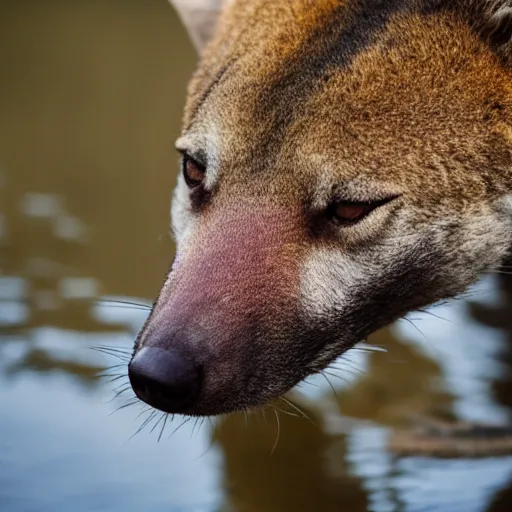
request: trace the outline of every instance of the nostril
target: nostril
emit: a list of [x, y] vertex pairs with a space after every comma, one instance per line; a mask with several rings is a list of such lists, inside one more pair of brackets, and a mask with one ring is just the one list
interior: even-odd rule
[[180, 352], [173, 350], [166, 350], [158, 348], [145, 347], [136, 353], [129, 365], [128, 372], [131, 385], [135, 393], [139, 398], [153, 407], [169, 413], [176, 413], [185, 412], [193, 403], [199, 394], [201, 383], [201, 374], [198, 368]]

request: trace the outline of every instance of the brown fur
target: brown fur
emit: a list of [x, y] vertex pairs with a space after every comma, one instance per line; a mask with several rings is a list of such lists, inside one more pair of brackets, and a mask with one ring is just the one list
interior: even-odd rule
[[[185, 118], [186, 127], [210, 113], [234, 129], [237, 134], [229, 139], [239, 146], [228, 148], [232, 154], [264, 169], [286, 161], [298, 172], [305, 171], [297, 159], [310, 148], [332, 152], [333, 161], [344, 161], [340, 176], [378, 173], [381, 180], [390, 180], [414, 195], [414, 201], [427, 201], [429, 190], [438, 197], [438, 187], [447, 183], [446, 174], [450, 173], [449, 200], [461, 201], [464, 196], [478, 198], [490, 188], [502, 192], [509, 189], [511, 168], [509, 146], [502, 141], [503, 124], [509, 127], [512, 97], [512, 82], [509, 68], [501, 65], [492, 49], [471, 29], [465, 14], [443, 9], [423, 16], [415, 1], [349, 2], [329, 1], [302, 2], [237, 2], [236, 7], [227, 13], [219, 35], [206, 52], [200, 70], [191, 84]], [[245, 178], [246, 165], [231, 165], [241, 176], [230, 174], [237, 182]], [[432, 169], [428, 183], [423, 178], [426, 169]], [[213, 61], [218, 69], [205, 76]], [[259, 13], [256, 23], [249, 23], [255, 13]], [[239, 37], [233, 27], [244, 27]], [[222, 71], [221, 85], [215, 80]], [[357, 4], [366, 5], [359, 14]], [[300, 15], [299, 7], [309, 14]], [[380, 6], [381, 12], [375, 13], [375, 6]], [[233, 51], [227, 50], [232, 40]], [[359, 19], [363, 12], [368, 18]]]
[[[200, 364], [206, 374], [202, 398], [186, 414], [213, 414], [258, 404], [285, 391], [310, 373], [320, 370], [369, 333], [414, 309], [461, 293], [483, 273], [499, 264], [512, 242], [511, 221], [506, 199], [512, 188], [512, 76], [508, 59], [511, 24], [503, 1], [423, 0], [236, 0], [225, 8], [190, 86], [179, 149], [204, 162], [211, 184], [190, 194], [180, 180], [175, 197], [174, 216], [180, 263], [171, 275], [136, 346], [179, 347]], [[327, 219], [325, 213], [334, 200], [375, 201], [390, 197], [396, 198], [356, 226], [340, 228]]]

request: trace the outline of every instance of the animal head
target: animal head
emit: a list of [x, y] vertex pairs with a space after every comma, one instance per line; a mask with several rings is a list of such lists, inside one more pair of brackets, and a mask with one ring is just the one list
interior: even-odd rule
[[172, 216], [177, 248], [176, 258], [150, 316], [137, 339], [128, 374], [138, 397], [161, 410], [192, 415], [217, 414], [255, 406], [282, 394], [310, 374], [318, 372], [374, 331], [413, 310], [461, 293], [483, 273], [499, 265], [511, 244], [512, 86], [509, 52], [512, 29], [512, 8], [507, 1], [470, 0], [233, 0], [222, 3], [214, 0], [175, 1], [203, 57], [190, 84], [182, 134], [176, 145], [183, 162], [173, 200]]

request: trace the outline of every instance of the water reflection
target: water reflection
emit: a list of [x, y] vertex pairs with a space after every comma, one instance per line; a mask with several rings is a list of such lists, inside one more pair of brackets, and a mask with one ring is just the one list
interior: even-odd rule
[[191, 421], [172, 434], [183, 420], [167, 425], [160, 444], [157, 440], [162, 423], [151, 433], [159, 416], [130, 441], [148, 414], [137, 403], [109, 417], [114, 408], [130, 400], [129, 392], [111, 404], [114, 385], [97, 378], [97, 371], [118, 361], [91, 350], [94, 345], [109, 345], [129, 350], [148, 310], [107, 300], [146, 304], [158, 289], [174, 250], [167, 234], [169, 195], [177, 174], [171, 142], [178, 132], [186, 82], [195, 62], [192, 50], [166, 0], [77, 2], [4, 2], [0, 7], [0, 79], [0, 397], [0, 511], [83, 511], [283, 511], [338, 510], [474, 512], [509, 510], [512, 491], [512, 459], [503, 457], [475, 461], [397, 458], [388, 450], [388, 439], [397, 428], [407, 428], [419, 417], [430, 415], [503, 424], [510, 421], [512, 402], [512, 279], [504, 275], [483, 281], [473, 298], [436, 310], [437, 317], [422, 314], [413, 325], [406, 321], [376, 334], [370, 342], [386, 348], [388, 353], [353, 351], [324, 377], [311, 378], [293, 397], [312, 422], [280, 402], [279, 427], [273, 409], [245, 418], [236, 414], [198, 427]]
[[497, 329], [504, 334], [506, 338], [506, 342], [501, 344], [497, 355], [497, 359], [499, 363], [498, 369], [492, 377], [491, 386], [493, 398], [505, 407], [512, 413], [512, 296], [512, 275], [508, 275], [504, 272], [497, 281], [497, 288], [496, 293], [500, 300], [492, 303], [487, 303], [471, 302], [469, 305], [470, 314], [476, 321], [491, 328]]
[[[343, 414], [351, 417], [375, 421], [382, 425], [397, 427], [408, 425], [418, 416], [439, 414], [445, 417], [454, 417], [452, 407], [454, 398], [443, 381], [443, 370], [435, 359], [427, 357], [421, 347], [413, 344], [410, 340], [397, 338], [392, 329], [388, 328], [376, 333], [371, 341], [387, 349], [387, 354], [377, 352], [369, 354], [366, 371], [350, 389], [338, 392], [339, 406]], [[343, 358], [340, 363], [343, 369]]]
[[297, 510], [306, 512], [319, 510], [328, 511], [339, 510], [340, 504], [350, 504], [350, 511], [367, 511], [367, 499], [361, 480], [353, 475], [346, 460], [347, 440], [345, 435], [330, 436], [325, 430], [323, 418], [317, 412], [302, 405], [302, 409], [309, 419], [296, 415], [292, 412], [279, 414], [279, 421], [271, 407], [264, 413], [251, 415], [248, 421], [241, 415], [233, 415], [222, 420], [213, 433], [215, 442], [221, 446], [224, 459], [224, 474], [223, 485], [229, 501], [226, 509], [242, 512]]
[[488, 512], [507, 512], [512, 509], [512, 479], [510, 485], [502, 490], [500, 490], [492, 500], [488, 508]]
[[[512, 416], [512, 294], [512, 275], [508, 274], [509, 264], [505, 264], [503, 272], [497, 280], [496, 294], [499, 300], [491, 303], [471, 302], [469, 306], [470, 314], [477, 322], [502, 332], [507, 340], [501, 344], [497, 359], [497, 367], [490, 386], [493, 399], [507, 409]], [[488, 512], [504, 512], [512, 509], [512, 474], [508, 486], [496, 493], [488, 508]]]

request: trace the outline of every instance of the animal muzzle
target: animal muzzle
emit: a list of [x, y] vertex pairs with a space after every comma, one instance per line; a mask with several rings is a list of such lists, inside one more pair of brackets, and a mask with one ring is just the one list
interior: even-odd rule
[[275, 206], [248, 208], [244, 205], [212, 218], [206, 217], [178, 254], [172, 269], [149, 318], [139, 336], [135, 352], [129, 367], [130, 382], [137, 396], [150, 405], [165, 412], [198, 415], [218, 414], [262, 403], [279, 387], [274, 381], [277, 374], [283, 374], [278, 365], [289, 351], [290, 326], [295, 325], [299, 301], [299, 265], [301, 248], [300, 225], [297, 217]]

